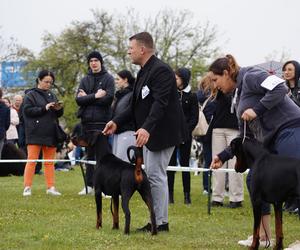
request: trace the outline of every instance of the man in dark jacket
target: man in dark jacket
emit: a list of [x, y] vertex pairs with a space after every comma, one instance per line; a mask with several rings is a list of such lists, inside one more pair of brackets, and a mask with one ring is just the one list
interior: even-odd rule
[[2, 100], [3, 92], [1, 88], [0, 89], [0, 158], [1, 160], [1, 155], [6, 135], [6, 131], [7, 131], [10, 125], [10, 110], [5, 104]]
[[[111, 105], [113, 100], [115, 88], [114, 85], [114, 78], [108, 73], [103, 65], [103, 59], [101, 55], [98, 51], [93, 51], [87, 56], [87, 60], [89, 67], [89, 72], [81, 81], [77, 92], [76, 101], [79, 106], [78, 117], [81, 118], [82, 128], [85, 137], [89, 141], [95, 137], [95, 133], [102, 131], [105, 125], [111, 118]], [[94, 185], [93, 183], [94, 167], [93, 165], [87, 164], [86, 169], [86, 178], [88, 189], [88, 194], [92, 194]], [[87, 149], [87, 160], [95, 160], [95, 150], [94, 146], [89, 146]], [[78, 195], [82, 195], [86, 194], [85, 187]]]
[[[143, 147], [143, 155], [146, 172], [150, 182], [156, 220], [157, 227], [158, 231], [169, 231], [168, 216], [168, 196], [167, 167], [175, 145], [179, 144], [183, 141], [186, 130], [184, 126], [184, 116], [178, 98], [175, 76], [171, 68], [160, 60], [154, 55], [155, 50], [152, 36], [146, 32], [142, 32], [131, 37], [128, 53], [133, 63], [141, 66], [134, 88], [131, 104], [126, 111], [121, 114], [108, 123], [103, 131], [104, 134], [111, 134], [115, 132], [117, 128], [127, 120], [133, 119], [135, 126], [137, 139], [135, 144], [139, 147]], [[151, 231], [151, 225], [149, 222], [145, 227], [141, 228], [142, 231]]]

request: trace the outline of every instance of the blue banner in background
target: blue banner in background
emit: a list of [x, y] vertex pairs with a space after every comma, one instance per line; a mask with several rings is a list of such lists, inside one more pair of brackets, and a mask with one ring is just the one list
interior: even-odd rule
[[4, 87], [23, 87], [27, 85], [28, 85], [28, 81], [32, 82], [33, 76], [33, 72], [27, 73], [26, 74], [26, 78], [25, 76], [22, 71], [22, 70], [27, 63], [26, 61], [3, 61], [1, 64], [1, 86]]

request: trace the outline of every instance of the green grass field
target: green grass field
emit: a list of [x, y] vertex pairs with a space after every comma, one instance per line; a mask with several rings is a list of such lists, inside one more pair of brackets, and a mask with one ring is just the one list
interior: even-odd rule
[[[147, 233], [136, 233], [135, 229], [144, 225], [148, 222], [148, 211], [137, 192], [132, 199], [130, 205], [132, 218], [131, 223], [131, 234], [127, 236], [123, 234], [124, 220], [123, 211], [120, 209], [120, 230], [112, 230], [112, 220], [110, 212], [110, 199], [104, 199], [103, 218], [103, 228], [99, 230], [94, 229], [96, 217], [94, 196], [78, 196], [77, 193], [83, 188], [83, 181], [79, 167], [76, 167], [74, 171], [66, 172], [56, 172], [56, 187], [63, 195], [59, 197], [54, 197], [45, 195], [45, 185], [44, 176], [35, 175], [33, 187], [33, 195], [29, 197], [22, 197], [23, 185], [23, 177], [0, 177], [0, 249], [98, 249], [227, 249], [247, 249], [237, 245], [238, 240], [246, 238], [252, 231], [252, 215], [247, 191], [245, 191], [245, 198], [244, 207], [239, 209], [219, 208], [212, 208], [211, 216], [207, 214], [207, 196], [202, 195], [201, 182], [202, 176], [192, 176], [192, 204], [188, 206], [183, 204], [183, 193], [180, 173], [176, 173], [175, 192], [175, 204], [169, 207], [169, 216], [170, 232], [152, 236]], [[285, 246], [300, 238], [300, 220], [294, 215], [284, 214], [284, 220]]]

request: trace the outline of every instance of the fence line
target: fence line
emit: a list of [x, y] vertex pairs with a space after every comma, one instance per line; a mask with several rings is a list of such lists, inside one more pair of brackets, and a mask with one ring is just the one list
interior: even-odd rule
[[[73, 159], [69, 160], [47, 159], [40, 159], [30, 160], [22, 159], [24, 160], [8, 159], [2, 160], [4, 159], [0, 160], [0, 163], [17, 163], [36, 162], [71, 162], [76, 164], [77, 163], [83, 163], [87, 164], [96, 165], [96, 161], [86, 160], [77, 160]], [[223, 172], [235, 172], [235, 170], [233, 169], [222, 169], [224, 168], [217, 169], [197, 168], [193, 167], [169, 166], [167, 168], [168, 171], [189, 172], [206, 172], [211, 171], [216, 172], [214, 171]], [[248, 170], [244, 172], [244, 173], [248, 173]], [[142, 168], [144, 168], [144, 165], [142, 165]]]

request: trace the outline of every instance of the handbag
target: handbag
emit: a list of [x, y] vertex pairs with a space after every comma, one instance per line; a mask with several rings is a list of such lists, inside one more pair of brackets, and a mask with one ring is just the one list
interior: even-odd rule
[[67, 139], [67, 135], [57, 121], [56, 126], [56, 135], [57, 141], [58, 143], [62, 143], [66, 141]]
[[209, 127], [209, 123], [207, 121], [203, 112], [204, 109], [206, 105], [210, 98], [210, 97], [206, 99], [202, 106], [200, 104], [199, 107], [199, 115], [198, 122], [196, 126], [192, 132], [192, 136], [202, 136], [206, 135], [207, 132]]

